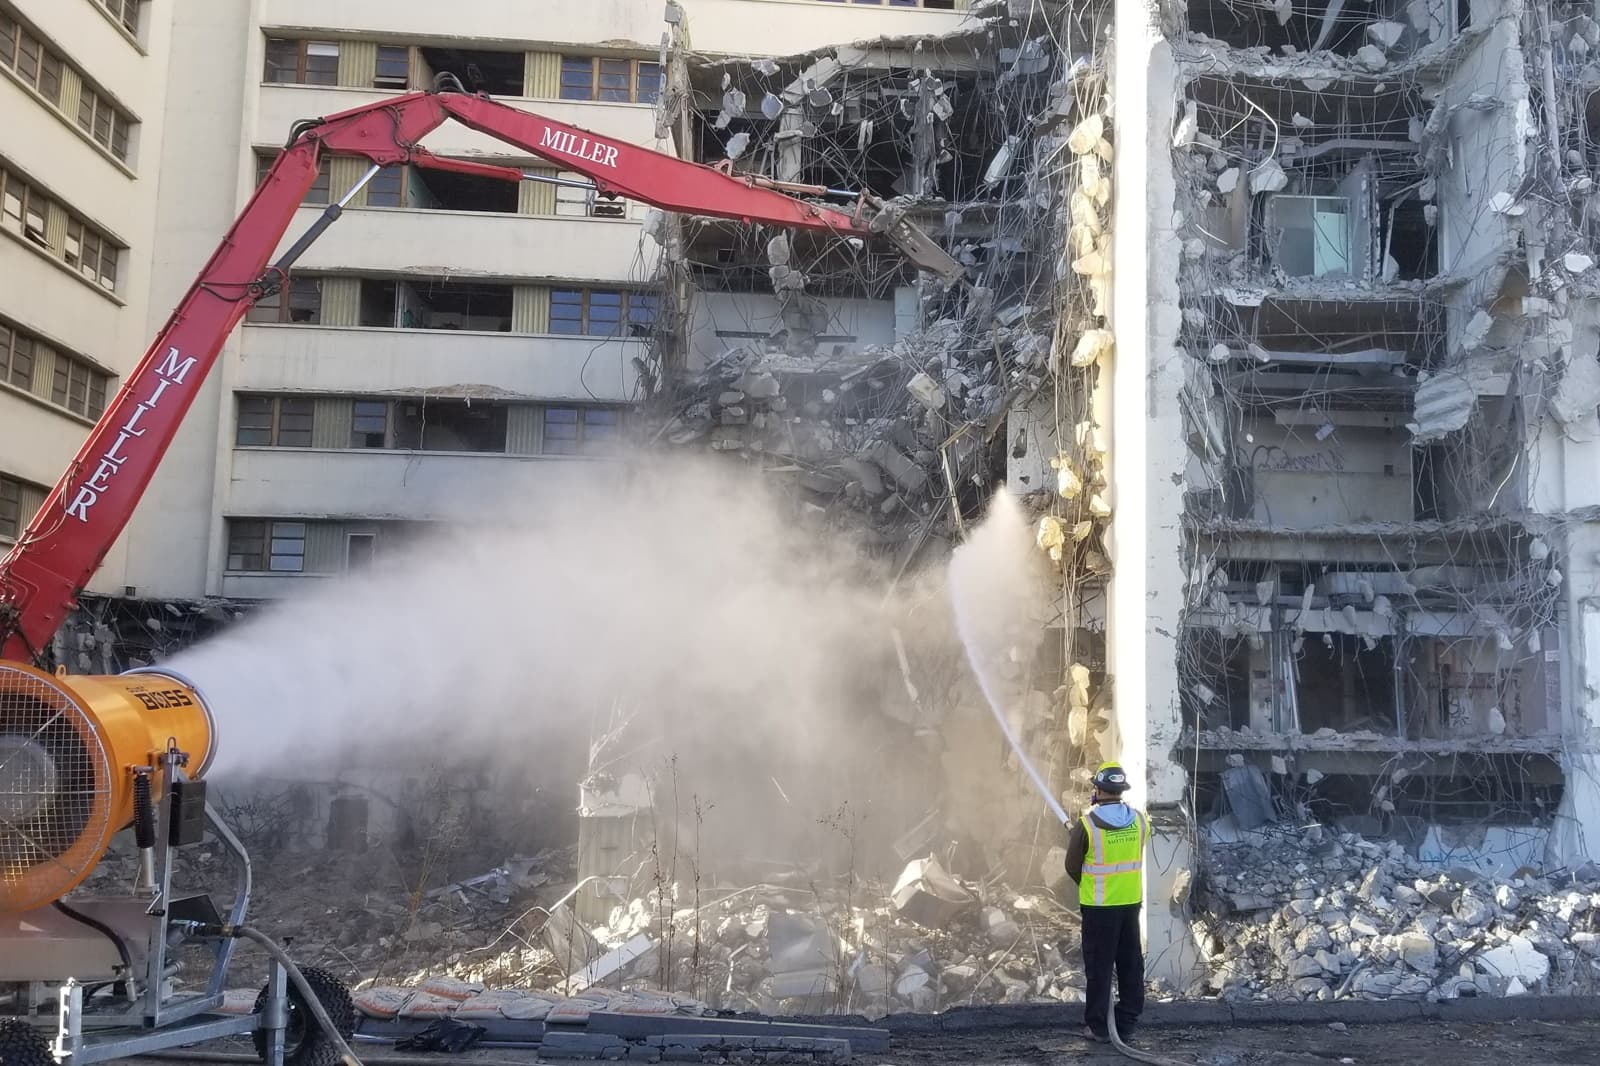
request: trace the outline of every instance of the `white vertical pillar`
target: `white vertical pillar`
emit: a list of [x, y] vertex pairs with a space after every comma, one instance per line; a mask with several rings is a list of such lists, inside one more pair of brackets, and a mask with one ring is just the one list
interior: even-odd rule
[[[1115, 0], [1112, 86], [1116, 140], [1111, 325], [1118, 344], [1111, 376], [1111, 481], [1113, 574], [1109, 585], [1108, 652], [1123, 762], [1134, 782], [1136, 800], [1152, 811], [1157, 821], [1182, 798], [1187, 778], [1171, 756], [1179, 735], [1177, 643], [1183, 588], [1181, 523], [1186, 455], [1179, 397], [1184, 381], [1178, 275], [1181, 252], [1177, 226], [1171, 141], [1179, 88], [1178, 67], [1156, 21], [1159, 13], [1141, 0]], [[1150, 974], [1183, 985], [1191, 978], [1195, 956], [1186, 920], [1169, 902], [1176, 872], [1189, 866], [1191, 828], [1168, 819], [1169, 828], [1159, 828], [1148, 856], [1146, 935]]]

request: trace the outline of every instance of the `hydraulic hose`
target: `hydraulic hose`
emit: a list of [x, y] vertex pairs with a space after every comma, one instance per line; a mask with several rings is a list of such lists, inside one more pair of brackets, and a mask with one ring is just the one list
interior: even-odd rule
[[261, 947], [276, 961], [283, 966], [290, 980], [301, 994], [304, 1004], [338, 1051], [344, 1066], [364, 1066], [355, 1054], [332, 1020], [298, 967], [282, 948], [264, 934], [249, 925], [227, 926], [224, 932], [235, 937], [249, 940]]

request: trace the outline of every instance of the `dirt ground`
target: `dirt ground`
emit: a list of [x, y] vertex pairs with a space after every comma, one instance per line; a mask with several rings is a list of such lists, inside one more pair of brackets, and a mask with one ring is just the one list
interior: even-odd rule
[[[1200, 1066], [1292, 1066], [1296, 1064], [1448, 1064], [1452, 1066], [1586, 1066], [1600, 1063], [1600, 1019], [1569, 1023], [1534, 1021], [1473, 1025], [1434, 1023], [1350, 1027], [1342, 1032], [1325, 1027], [1150, 1029], [1136, 1041], [1138, 1049]], [[866, 1064], [961, 1063], [985, 1066], [1053, 1066], [1069, 1064], [1108, 1066], [1130, 1062], [1112, 1049], [1051, 1030], [898, 1039], [887, 1056], [857, 1056], [857, 1062]]]

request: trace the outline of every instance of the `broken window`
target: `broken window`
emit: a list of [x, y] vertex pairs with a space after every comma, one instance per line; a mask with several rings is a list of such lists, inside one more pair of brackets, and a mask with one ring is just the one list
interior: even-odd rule
[[360, 279], [360, 325], [367, 327], [394, 328], [398, 325], [398, 309], [397, 305], [399, 286], [397, 282], [377, 279]]
[[518, 188], [515, 183], [490, 178], [412, 166], [407, 172], [407, 205], [414, 208], [456, 211], [488, 212], [514, 214], [518, 209]]
[[1423, 202], [1413, 188], [1390, 200], [1383, 208], [1385, 281], [1429, 279], [1438, 273], [1438, 254], [1437, 227], [1428, 221], [1430, 205]]
[[654, 103], [658, 97], [661, 74], [659, 63], [627, 59], [563, 56], [561, 64], [561, 80], [560, 95], [561, 99], [612, 102]]
[[[604, 198], [593, 187], [585, 188], [573, 184], [555, 186], [556, 214], [565, 217], [626, 218], [628, 202], [620, 198]], [[568, 182], [589, 182], [585, 176], [576, 172], [565, 171], [558, 174], [559, 178]]]
[[1232, 729], [1271, 725], [1270, 701], [1265, 713], [1252, 720], [1252, 668], [1265, 669], [1266, 658], [1263, 652], [1252, 653], [1252, 643], [1236, 633], [1226, 636], [1221, 629], [1207, 625], [1186, 627], [1180, 651], [1184, 688], [1181, 695], [1186, 722], [1200, 729], [1210, 730], [1225, 727]]
[[311, 446], [314, 402], [311, 398], [268, 396], [239, 396], [237, 404], [236, 446], [307, 448]]
[[425, 47], [418, 50], [427, 68], [435, 74], [446, 73], [455, 75], [470, 92], [485, 92], [493, 96], [523, 96], [526, 54], [522, 52], [502, 52], [449, 48]]
[[227, 530], [227, 570], [234, 572], [274, 572], [297, 573], [305, 570], [306, 523], [300, 522], [247, 519], [230, 519]]
[[[326, 156], [302, 202], [307, 205], [326, 205], [330, 199], [330, 169]], [[264, 182], [277, 156], [272, 155], [258, 154], [257, 159], [256, 181], [258, 187]]]
[[76, 219], [71, 219], [68, 223], [64, 240], [64, 260], [68, 266], [75, 268], [86, 278], [109, 291], [116, 290], [120, 249], [107, 237]]
[[543, 432], [541, 453], [549, 455], [591, 455], [612, 452], [619, 446], [622, 416], [621, 411], [615, 408], [593, 407], [550, 407], [543, 408]]
[[626, 292], [618, 290], [581, 289], [579, 290], [551, 290], [550, 333], [572, 335], [618, 336], [633, 332], [633, 327], [646, 331], [656, 320], [659, 308], [659, 297], [652, 293]]
[[268, 38], [266, 46], [264, 79], [267, 83], [322, 85], [337, 85], [340, 47], [339, 42]]
[[1276, 195], [1267, 202], [1265, 222], [1269, 252], [1275, 265], [1290, 277], [1344, 277], [1351, 273], [1351, 227], [1349, 202], [1343, 198]]
[[508, 285], [437, 281], [429, 282], [402, 281], [396, 284], [397, 323], [402, 328], [496, 332], [510, 332], [512, 321], [513, 286]]
[[[1243, 4], [1222, 0], [1188, 0], [1189, 29], [1237, 48], [1266, 47], [1277, 51], [1289, 46], [1298, 51], [1329, 51], [1342, 56], [1355, 56], [1363, 47], [1374, 50], [1363, 54], [1375, 63], [1403, 57], [1410, 53], [1416, 33], [1403, 19], [1386, 18], [1383, 7], [1342, 3], [1338, 0], [1322, 0], [1278, 6], [1265, 2]], [[1442, 9], [1444, 0], [1433, 0]]]
[[1312, 734], [1325, 727], [1340, 732], [1370, 731], [1393, 734], [1397, 729], [1395, 661], [1392, 638], [1369, 638], [1347, 633], [1305, 633], [1299, 654], [1293, 658], [1294, 702], [1301, 733]]
[[348, 533], [346, 539], [345, 570], [353, 572], [369, 569], [375, 559], [378, 538], [376, 533]]
[[394, 447], [404, 450], [504, 453], [507, 442], [507, 409], [506, 405], [480, 401], [433, 399], [399, 401], [394, 406]]
[[283, 288], [259, 298], [246, 314], [246, 321], [254, 323], [277, 323], [316, 324], [320, 321], [321, 305], [321, 293], [320, 278], [292, 278]]

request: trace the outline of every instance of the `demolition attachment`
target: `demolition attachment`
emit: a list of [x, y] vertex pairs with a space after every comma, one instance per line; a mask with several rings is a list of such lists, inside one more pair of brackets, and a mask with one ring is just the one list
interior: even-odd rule
[[164, 797], [174, 784], [163, 779], [162, 764], [169, 750], [188, 755], [187, 778], [200, 778], [211, 758], [214, 733], [212, 718], [200, 694], [189, 684], [165, 673], [143, 672], [117, 676], [55, 676], [15, 663], [0, 663], [0, 915], [41, 907], [67, 894], [93, 870], [117, 831], [134, 823], [142, 850], [153, 846], [152, 796]]

